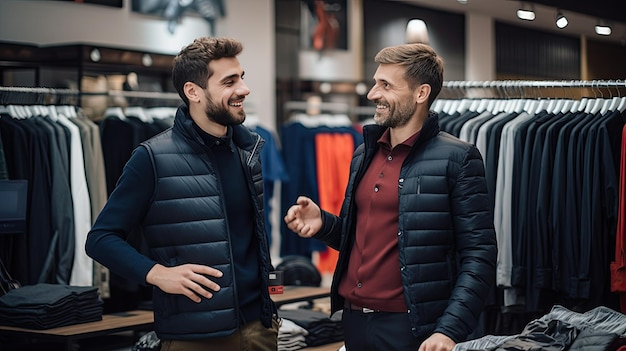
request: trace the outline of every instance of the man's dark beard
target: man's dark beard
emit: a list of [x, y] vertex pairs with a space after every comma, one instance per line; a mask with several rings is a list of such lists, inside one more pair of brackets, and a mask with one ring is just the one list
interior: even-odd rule
[[245, 111], [240, 111], [241, 120], [231, 114], [228, 110], [221, 106], [213, 103], [213, 100], [209, 98], [208, 100], [208, 104], [205, 111], [207, 118], [221, 125], [230, 126], [242, 124], [245, 119]]

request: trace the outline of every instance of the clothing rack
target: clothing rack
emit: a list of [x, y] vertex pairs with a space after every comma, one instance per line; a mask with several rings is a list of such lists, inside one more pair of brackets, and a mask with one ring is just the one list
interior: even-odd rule
[[612, 98], [614, 95], [621, 96], [626, 94], [619, 93], [621, 88], [626, 89], [626, 81], [622, 80], [496, 80], [492, 81], [447, 81], [443, 83], [443, 89], [440, 99], [455, 99], [479, 97], [512, 98], [540, 98], [544, 97], [581, 98], [585, 95], [591, 95], [604, 98], [606, 93]]
[[65, 89], [41, 87], [12, 87], [0, 86], [0, 104], [71, 104], [75, 97], [79, 96], [79, 91], [72, 89]]

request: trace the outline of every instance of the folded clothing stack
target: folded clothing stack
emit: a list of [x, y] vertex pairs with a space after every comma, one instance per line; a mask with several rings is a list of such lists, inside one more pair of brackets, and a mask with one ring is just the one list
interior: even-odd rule
[[[318, 346], [340, 341], [344, 339], [343, 328], [341, 322], [341, 314], [338, 312], [330, 316], [323, 312], [305, 309], [285, 310], [280, 308], [277, 315], [283, 319], [283, 324], [287, 326], [293, 326], [284, 322], [288, 320], [305, 330], [298, 336], [294, 336], [294, 332], [291, 327], [288, 330], [282, 326], [279, 330], [279, 342], [282, 335], [289, 335], [295, 338], [304, 336], [304, 345], [308, 347]], [[295, 350], [295, 348], [281, 348], [279, 344], [279, 350]]]
[[47, 329], [76, 324], [102, 320], [103, 303], [99, 296], [97, 287], [87, 286], [74, 286], [59, 284], [40, 283], [33, 285], [28, 285], [8, 291], [5, 295], [0, 296], [0, 325], [36, 329]]

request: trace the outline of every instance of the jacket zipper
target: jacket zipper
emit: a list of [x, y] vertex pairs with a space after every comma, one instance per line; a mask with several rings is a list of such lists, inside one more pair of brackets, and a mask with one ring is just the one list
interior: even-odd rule
[[261, 138], [258, 134], [256, 142], [252, 151], [246, 163], [248, 167], [250, 164], [256, 152], [261, 139]]

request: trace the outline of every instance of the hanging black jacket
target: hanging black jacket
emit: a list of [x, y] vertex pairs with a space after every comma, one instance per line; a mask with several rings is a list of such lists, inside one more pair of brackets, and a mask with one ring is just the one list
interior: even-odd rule
[[[399, 226], [398, 230], [399, 260], [404, 294], [413, 333], [417, 338], [424, 338], [435, 332], [443, 333], [457, 342], [465, 340], [475, 327], [490, 289], [495, 283], [495, 268], [497, 251], [492, 208], [487, 192], [482, 159], [476, 147], [439, 130], [437, 114], [431, 114], [425, 122], [418, 138], [403, 165], [398, 182], [399, 200]], [[357, 148], [351, 163], [350, 177], [340, 217], [322, 210], [323, 228], [314, 236], [340, 252], [331, 290], [333, 312], [344, 307], [344, 300], [338, 293], [338, 286], [348, 267], [348, 262], [355, 238], [356, 214], [355, 195], [357, 186], [378, 148], [378, 140], [386, 128], [372, 125], [364, 127], [364, 143]], [[438, 272], [434, 278], [432, 272]]]

